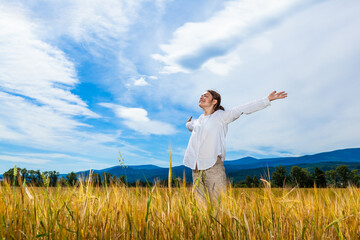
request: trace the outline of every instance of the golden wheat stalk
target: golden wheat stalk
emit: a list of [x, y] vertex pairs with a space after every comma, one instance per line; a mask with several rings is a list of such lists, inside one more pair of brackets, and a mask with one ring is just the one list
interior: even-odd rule
[[169, 167], [168, 182], [169, 196], [171, 197], [172, 181], [172, 159], [171, 144], [169, 147]]

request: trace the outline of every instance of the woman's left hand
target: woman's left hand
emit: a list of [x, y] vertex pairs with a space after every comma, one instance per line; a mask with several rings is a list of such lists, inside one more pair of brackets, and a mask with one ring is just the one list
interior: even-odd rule
[[268, 97], [270, 101], [272, 101], [278, 99], [282, 99], [287, 97], [287, 93], [284, 92], [286, 91], [284, 91], [277, 93], [275, 92], [277, 91], [272, 91], [274, 92], [270, 93]]

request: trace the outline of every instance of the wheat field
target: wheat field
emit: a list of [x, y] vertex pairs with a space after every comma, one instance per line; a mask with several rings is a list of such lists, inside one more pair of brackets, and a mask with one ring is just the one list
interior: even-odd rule
[[250, 189], [239, 189], [228, 187], [226, 194], [222, 196], [220, 202], [214, 203], [207, 201], [197, 201], [192, 188], [185, 185], [171, 188], [155, 185], [151, 187], [127, 187], [122, 184], [114, 183], [104, 187], [97, 187], [85, 182], [81, 181], [74, 187], [14, 187], [5, 182], [0, 188], [0, 235], [2, 239], [360, 239], [360, 192], [358, 188], [350, 187], [343, 189], [301, 189], [297, 188], [289, 189], [272, 189], [268, 182], [264, 181], [264, 188]]

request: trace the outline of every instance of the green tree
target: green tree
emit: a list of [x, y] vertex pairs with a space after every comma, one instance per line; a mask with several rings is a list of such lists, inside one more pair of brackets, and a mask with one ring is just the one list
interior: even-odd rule
[[260, 187], [260, 182], [256, 175], [254, 175], [253, 182], [253, 186], [256, 187]]
[[360, 175], [358, 173], [358, 169], [354, 169], [356, 170], [352, 170], [349, 174], [349, 182], [353, 185], [359, 187], [360, 185]]
[[245, 182], [246, 186], [249, 188], [251, 188], [253, 184], [253, 179], [248, 175], [247, 177], [246, 175]]
[[15, 184], [16, 186], [17, 181], [15, 180], [14, 173], [14, 168], [12, 168], [10, 169], [3, 174], [3, 179], [7, 181], [12, 185], [14, 185], [14, 180], [16, 181]]
[[77, 180], [77, 174], [73, 172], [72, 172], [66, 175], [66, 177], [68, 182], [70, 186], [74, 186]]
[[272, 181], [275, 186], [279, 187], [283, 187], [284, 183], [285, 185], [287, 171], [286, 171], [285, 167], [280, 165], [281, 166], [276, 167], [274, 172], [272, 173], [271, 178]]
[[313, 178], [315, 183], [317, 187], [324, 188], [327, 186], [326, 183], [325, 173], [320, 169], [316, 167], [313, 174]]
[[102, 182], [103, 180], [103, 184], [105, 184], [109, 185], [112, 177], [112, 174], [108, 173], [109, 172], [105, 172], [101, 175], [103, 176]]
[[101, 186], [101, 176], [97, 173], [93, 173], [92, 176], [92, 182], [93, 182], [95, 186]]
[[29, 181], [31, 184], [36, 186], [37, 184], [38, 186], [38, 177], [37, 179], [36, 171], [32, 170], [29, 170], [28, 173], [28, 177], [30, 181]]
[[119, 182], [122, 183], [126, 184], [125, 183], [125, 176], [123, 175], [122, 174], [119, 178]]
[[38, 186], [42, 186], [43, 184], [42, 175], [40, 170], [35, 170], [37, 171], [34, 171], [36, 179], [36, 185]]
[[22, 168], [24, 169], [21, 169], [20, 174], [21, 172], [22, 181], [25, 181], [27, 179], [28, 173], [27, 169], [26, 168]]
[[68, 182], [65, 178], [61, 177], [60, 179], [59, 177], [58, 183], [59, 181], [59, 185], [63, 186], [67, 186], [70, 184]]
[[341, 165], [336, 168], [336, 173], [339, 178], [340, 186], [342, 187], [346, 187], [348, 185], [349, 175], [350, 172], [347, 166], [345, 165]]
[[313, 185], [313, 181], [311, 176], [309, 172], [305, 169], [303, 169], [297, 166], [293, 166], [290, 171], [290, 176], [292, 180], [293, 184], [297, 185], [300, 187], [312, 187]]
[[337, 175], [335, 170], [329, 170], [325, 172], [325, 175], [327, 183], [328, 186], [337, 187], [338, 185], [338, 180]]
[[44, 172], [45, 176], [48, 176], [50, 181], [49, 187], [50, 186], [55, 187], [57, 183], [59, 175], [59, 172], [53, 171], [48, 171]]

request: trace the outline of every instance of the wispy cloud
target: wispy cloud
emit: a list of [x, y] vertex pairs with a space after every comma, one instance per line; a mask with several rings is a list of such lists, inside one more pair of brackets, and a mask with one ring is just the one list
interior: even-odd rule
[[73, 63], [69, 61], [63, 52], [57, 48], [48, 44], [37, 37], [35, 33], [39, 27], [35, 23], [28, 20], [18, 9], [6, 8], [0, 5], [0, 27], [2, 30], [0, 33], [0, 39], [1, 43], [0, 48], [1, 53], [0, 58], [1, 63], [0, 68], [0, 86], [3, 91], [20, 96], [33, 101], [39, 105], [45, 105], [61, 113], [71, 115], [80, 115], [92, 117], [97, 117], [97, 115], [88, 109], [86, 103], [82, 101], [80, 97], [73, 94], [70, 91], [78, 81]]
[[[132, 37], [130, 33], [131, 27], [136, 24], [139, 18], [139, 12], [143, 6], [148, 1], [114, 0], [105, 1], [93, 0], [88, 1], [84, 0], [76, 1], [66, 0], [58, 2], [47, 2], [25, 1], [16, 0], [7, 4], [15, 9], [24, 9], [23, 13], [30, 19], [34, 21], [41, 26], [35, 33], [48, 43], [66, 48], [72, 55], [76, 61], [80, 61], [91, 54], [91, 59], [112, 69], [114, 78], [129, 79], [138, 79], [142, 76], [133, 60], [126, 54], [127, 48], [131, 47]], [[166, 1], [157, 1], [152, 4], [159, 6], [159, 10], [165, 6]], [[100, 84], [107, 84], [103, 82]]]
[[85, 102], [77, 95], [70, 91], [79, 83], [74, 65], [66, 56], [64, 52], [40, 39], [37, 34], [41, 26], [29, 19], [21, 8], [17, 8], [0, 5], [0, 47], [0, 102], [0, 128], [4, 134], [0, 135], [0, 140], [7, 140], [14, 143], [35, 147], [66, 147], [73, 148], [69, 142], [100, 144], [106, 142], [114, 142], [117, 134], [108, 134], [95, 133], [99, 138], [93, 138], [93, 134], [78, 130], [79, 127], [92, 127], [76, 118], [98, 118], [99, 115], [90, 110]]
[[110, 103], [100, 103], [101, 106], [106, 107], [112, 109], [115, 113], [117, 117], [118, 117], [124, 120], [121, 122], [131, 129], [136, 131], [142, 134], [167, 135], [171, 135], [177, 132], [175, 128], [171, 124], [164, 122], [156, 120], [152, 120], [148, 117], [148, 113], [145, 109], [139, 108], [131, 108], [118, 105]]
[[134, 85], [137, 86], [145, 86], [150, 85], [148, 84], [150, 83], [146, 82], [144, 77], [140, 77], [140, 78], [134, 81]]
[[97, 0], [83, 0], [77, 1], [66, 0], [57, 2], [30, 2], [18, 1], [20, 5], [29, 10], [28, 14], [34, 19], [44, 24], [43, 36], [50, 40], [57, 41], [62, 38], [69, 38], [79, 44], [88, 51], [98, 56], [118, 51], [126, 42], [126, 34], [131, 26], [138, 17], [138, 10], [144, 1], [114, 0], [103, 1]]
[[[256, 34], [261, 33], [280, 22], [289, 12], [293, 12], [315, 1], [283, 0], [278, 1], [256, 0], [247, 0], [243, 1], [231, 1], [226, 3], [224, 9], [214, 14], [214, 16], [203, 22], [186, 23], [175, 31], [172, 38], [169, 43], [160, 45], [163, 54], [154, 54], [153, 58], [162, 62], [166, 65], [163, 70], [164, 73], [171, 73], [182, 72], [187, 73], [200, 68], [209, 60], [227, 55], [229, 51], [235, 48], [247, 39], [256, 36]], [[217, 65], [217, 61], [221, 66], [216, 68], [224, 69], [224, 64], [232, 60], [223, 62], [220, 58], [208, 64], [212, 66]], [[226, 70], [214, 70], [218, 73], [223, 74]]]
[[47, 159], [40, 158], [34, 157], [22, 157], [7, 155], [0, 155], [0, 160], [3, 161], [7, 161], [17, 163], [28, 163], [37, 165], [44, 164], [51, 162], [51, 160]]
[[17, 166], [21, 168], [34, 169], [40, 169], [43, 171], [54, 170], [59, 171], [62, 173], [68, 173], [69, 171], [73, 171], [95, 169], [102, 169], [114, 166], [117, 163], [111, 164], [104, 163], [87, 157], [70, 155], [62, 153], [10, 153], [0, 154], [0, 161], [9, 162], [8, 166], [13, 166], [13, 164], [17, 164]]
[[125, 85], [129, 88], [134, 87], [141, 87], [148, 86], [150, 85], [148, 81], [145, 79], [147, 78], [151, 80], [155, 79], [153, 78], [148, 77], [142, 76], [138, 78], [130, 79], [130, 81]]

